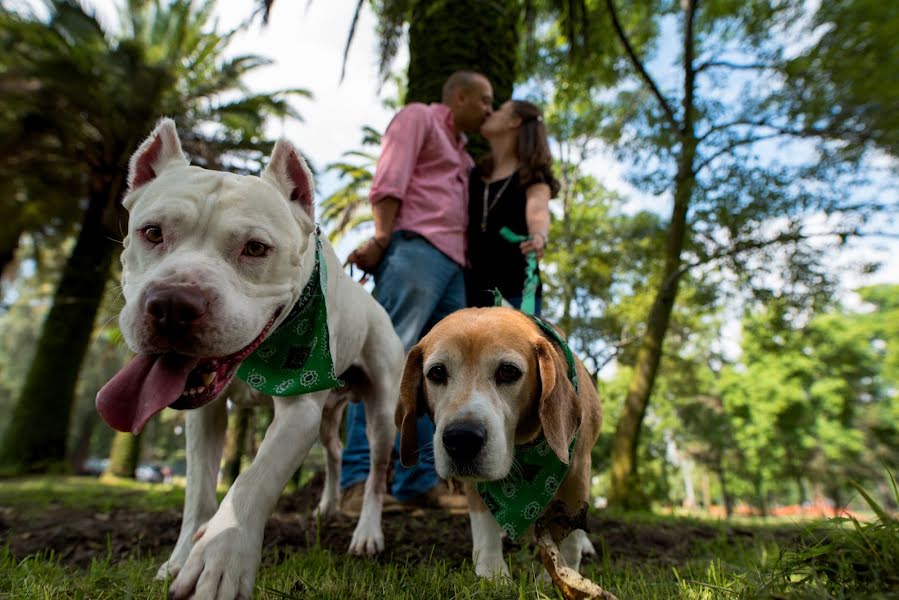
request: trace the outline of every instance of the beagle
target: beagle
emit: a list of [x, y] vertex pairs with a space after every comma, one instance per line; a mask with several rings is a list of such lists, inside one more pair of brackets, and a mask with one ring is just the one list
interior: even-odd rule
[[[466, 487], [473, 541], [473, 561], [477, 575], [487, 577], [510, 575], [502, 556], [502, 532], [514, 538], [523, 533], [551, 503], [557, 511], [560, 503], [570, 517], [579, 512], [582, 518], [590, 497], [591, 451], [601, 427], [601, 408], [595, 387], [582, 363], [568, 352], [567, 346], [552, 327], [511, 308], [496, 307], [459, 310], [439, 322], [408, 354], [401, 384], [401, 392], [395, 420], [401, 433], [400, 456], [404, 466], [417, 462], [416, 420], [423, 412], [431, 415], [435, 423], [434, 452], [436, 470], [443, 479], [461, 479]], [[593, 551], [582, 525], [574, 530], [549, 524], [565, 565], [577, 572], [582, 553]], [[523, 507], [506, 506], [503, 500], [516, 495], [515, 485], [525, 485], [534, 480], [544, 495], [542, 504], [530, 501]], [[537, 466], [531, 457], [546, 456], [549, 467]], [[514, 518], [524, 514], [524, 524]]]

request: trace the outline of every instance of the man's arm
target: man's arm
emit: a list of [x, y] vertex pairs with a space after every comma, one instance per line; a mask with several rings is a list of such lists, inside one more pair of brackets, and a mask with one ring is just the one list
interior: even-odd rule
[[367, 272], [373, 272], [382, 259], [389, 245], [394, 223], [400, 202], [398, 198], [388, 196], [383, 198], [377, 203], [372, 206], [372, 212], [375, 225], [375, 232], [374, 236], [351, 253], [348, 258], [348, 262], [357, 266]]
[[401, 110], [390, 123], [382, 139], [381, 154], [379, 158], [369, 194], [375, 228], [374, 236], [354, 250], [348, 258], [348, 262], [357, 266], [369, 273], [373, 272], [383, 258], [388, 247], [401, 200], [404, 196], [410, 181], [428, 130], [428, 111], [424, 105], [412, 104]]

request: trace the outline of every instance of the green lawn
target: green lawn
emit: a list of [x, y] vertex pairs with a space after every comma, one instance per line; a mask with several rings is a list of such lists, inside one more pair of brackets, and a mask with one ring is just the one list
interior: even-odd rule
[[[812, 534], [822, 531], [821, 525], [771, 525], [758, 521], [735, 524], [649, 515], [596, 515], [591, 522], [591, 536], [601, 556], [585, 563], [583, 573], [622, 599], [847, 598], [899, 598], [899, 531], [894, 522], [862, 526], [861, 538], [853, 526], [839, 528], [826, 523], [823, 531], [838, 531], [857, 538], [828, 537], [826, 544]], [[77, 478], [30, 478], [0, 482], [0, 534], [6, 538], [6, 548], [0, 551], [0, 599], [71, 598], [164, 598], [167, 584], [152, 579], [171, 542], [157, 540], [155, 529], [164, 529], [168, 540], [175, 536], [183, 493], [181, 487]], [[339, 540], [327, 537], [332, 528], [317, 530], [304, 543], [295, 528], [280, 534], [291, 542], [266, 548], [256, 587], [256, 598], [376, 599], [477, 598], [561, 598], [544, 580], [532, 546], [507, 546], [513, 581], [489, 582], [476, 578], [467, 557], [470, 552], [467, 516], [389, 515], [385, 521], [385, 538], [399, 550], [375, 561], [346, 556], [343, 551], [353, 523], [334, 524]], [[123, 528], [125, 536], [89, 537], [75, 524], [87, 522]], [[22, 557], [21, 548], [45, 538], [49, 549]], [[275, 521], [289, 524], [301, 521], [302, 508], [282, 515], [282, 506]], [[854, 543], [872, 548], [861, 565]], [[840, 572], [836, 585], [823, 569]], [[834, 559], [822, 569], [820, 554]]]

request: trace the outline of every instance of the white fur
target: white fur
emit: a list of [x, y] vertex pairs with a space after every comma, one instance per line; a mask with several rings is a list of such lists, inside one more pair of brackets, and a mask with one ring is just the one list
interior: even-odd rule
[[483, 512], [470, 512], [470, 522], [473, 542], [472, 559], [475, 566], [475, 571], [478, 576], [489, 578], [510, 577], [509, 567], [503, 559], [501, 529], [493, 516], [485, 508]]
[[[288, 201], [292, 186], [305, 186], [299, 198], [311, 201], [312, 179], [296, 148], [280, 140], [262, 178], [210, 171], [187, 165], [171, 121], [163, 119], [132, 160], [132, 174], [138, 164], [152, 164], [153, 179], [140, 182], [123, 201], [131, 216], [122, 259], [125, 305], [120, 321], [125, 340], [136, 353], [177, 351], [214, 358], [235, 353], [255, 339], [279, 309], [280, 314], [272, 329], [284, 318], [306, 284], [314, 264], [314, 225], [302, 203]], [[340, 440], [333, 441], [347, 394], [325, 391], [298, 397], [274, 399], [275, 417], [251, 466], [242, 473], [217, 508], [215, 488], [226, 423], [223, 397], [187, 414], [187, 489], [181, 533], [172, 555], [159, 569], [158, 577], [175, 576], [169, 590], [174, 598], [230, 599], [251, 597], [260, 558], [264, 526], [284, 486], [305, 458], [321, 431], [326, 432], [326, 485], [318, 513], [326, 515], [336, 511]], [[332, 357], [337, 375], [353, 365], [363, 368], [371, 380], [370, 393], [361, 398], [366, 404], [372, 461], [360, 518], [349, 551], [369, 555], [384, 550], [381, 516], [387, 465], [395, 434], [393, 419], [405, 353], [386, 313], [363, 288], [348, 278], [330, 244], [323, 238], [323, 254], [328, 273], [326, 296]], [[192, 285], [210, 299], [204, 328], [190, 348], [168, 347], [155, 336], [144, 311], [144, 294], [160, 284]], [[240, 256], [245, 244], [253, 239], [271, 247], [270, 253], [259, 261]], [[147, 242], [142, 232], [150, 225], [160, 227], [165, 241], [157, 246]], [[237, 382], [221, 396], [259, 396]], [[163, 141], [155, 160], [138, 162], [158, 138]], [[290, 179], [290, 172], [306, 174], [299, 181]]]

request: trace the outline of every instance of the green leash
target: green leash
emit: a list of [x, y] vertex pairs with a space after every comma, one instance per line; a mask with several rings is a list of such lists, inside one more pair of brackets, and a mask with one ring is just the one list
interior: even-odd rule
[[322, 244], [316, 227], [315, 240], [315, 265], [309, 279], [298, 300], [284, 321], [239, 367], [236, 375], [254, 389], [276, 396], [291, 396], [344, 386], [343, 382], [336, 376], [330, 350], [325, 293], [327, 286], [327, 267], [321, 252]]
[[[526, 256], [525, 281], [522, 293], [522, 301], [520, 309], [523, 313], [530, 315], [534, 315], [536, 308], [536, 292], [539, 281], [537, 274], [537, 266], [536, 251], [531, 251]], [[530, 239], [530, 236], [517, 234], [507, 227], [504, 226], [499, 232], [503, 239], [511, 243], [521, 243]]]
[[[568, 464], [563, 463], [554, 453], [542, 433], [532, 441], [516, 447], [512, 472], [501, 480], [477, 483], [477, 490], [487, 508], [510, 539], [514, 540], [521, 536], [544, 512], [567, 474], [577, 439], [576, 434], [568, 448]], [[535, 297], [538, 280], [536, 273], [536, 253], [532, 251], [527, 256], [521, 311], [528, 316], [562, 349], [568, 364], [568, 377], [577, 392], [578, 382], [573, 354], [567, 344], [550, 324], [535, 315]], [[520, 243], [530, 238], [513, 233], [507, 226], [500, 230], [501, 237], [512, 243]], [[494, 290], [495, 305], [501, 306], [504, 301], [499, 290]]]

